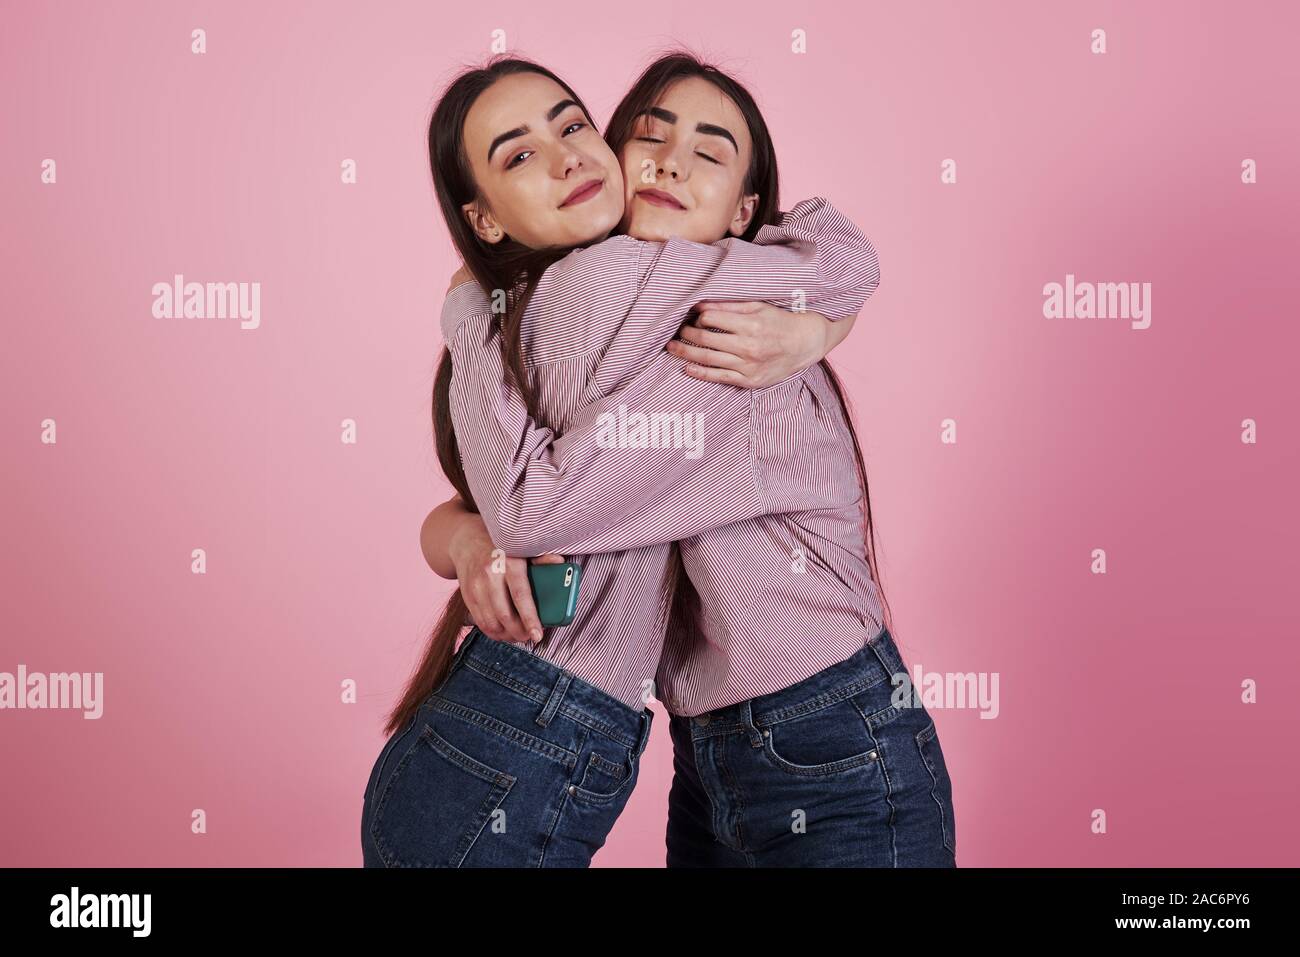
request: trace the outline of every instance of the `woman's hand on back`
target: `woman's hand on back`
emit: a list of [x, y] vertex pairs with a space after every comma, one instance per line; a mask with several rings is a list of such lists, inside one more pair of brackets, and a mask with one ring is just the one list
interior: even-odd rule
[[514, 643], [533, 643], [542, 637], [541, 624], [535, 605], [527, 572], [530, 561], [540, 564], [563, 563], [563, 555], [548, 554], [532, 559], [509, 557], [495, 547], [482, 520], [478, 515], [469, 514], [464, 516], [457, 530], [448, 540], [448, 552], [455, 567], [462, 595], [475, 625], [491, 638]]
[[816, 312], [793, 312], [762, 302], [700, 302], [694, 317], [678, 330], [682, 341], [671, 340], [665, 349], [689, 362], [685, 372], [695, 378], [750, 388], [761, 388], [778, 383], [823, 359], [849, 332], [856, 317], [834, 322]]

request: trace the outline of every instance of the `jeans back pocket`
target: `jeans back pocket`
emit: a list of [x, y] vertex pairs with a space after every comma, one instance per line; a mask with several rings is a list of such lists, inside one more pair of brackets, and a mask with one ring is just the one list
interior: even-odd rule
[[488, 766], [454, 747], [427, 724], [399, 761], [377, 801], [371, 820], [371, 836], [387, 867], [459, 867], [515, 783], [517, 778]]

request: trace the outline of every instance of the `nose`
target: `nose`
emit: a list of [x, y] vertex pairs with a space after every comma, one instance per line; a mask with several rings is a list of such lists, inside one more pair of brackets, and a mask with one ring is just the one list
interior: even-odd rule
[[584, 165], [583, 159], [580, 154], [566, 144], [562, 144], [557, 149], [554, 159], [553, 168], [556, 176], [562, 179], [566, 178], [576, 171], [583, 169]]
[[685, 181], [689, 175], [689, 166], [681, 157], [680, 148], [676, 145], [670, 144], [658, 158], [657, 174], [660, 179], [666, 177], [676, 182]]

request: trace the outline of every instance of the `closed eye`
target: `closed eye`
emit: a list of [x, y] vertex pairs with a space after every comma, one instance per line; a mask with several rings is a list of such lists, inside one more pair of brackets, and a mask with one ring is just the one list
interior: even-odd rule
[[720, 161], [704, 153], [696, 151], [696, 155], [701, 157], [707, 160], [716, 165], [722, 165]]

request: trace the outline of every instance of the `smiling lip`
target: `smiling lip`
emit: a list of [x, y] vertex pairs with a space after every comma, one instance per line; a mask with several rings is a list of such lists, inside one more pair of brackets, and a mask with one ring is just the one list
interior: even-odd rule
[[579, 186], [560, 204], [561, 208], [578, 204], [594, 197], [602, 189], [604, 181], [600, 179], [594, 179]]
[[685, 206], [670, 194], [664, 191], [652, 188], [637, 191], [636, 196], [653, 205], [680, 210], [684, 210]]

